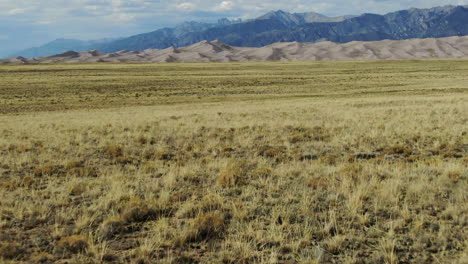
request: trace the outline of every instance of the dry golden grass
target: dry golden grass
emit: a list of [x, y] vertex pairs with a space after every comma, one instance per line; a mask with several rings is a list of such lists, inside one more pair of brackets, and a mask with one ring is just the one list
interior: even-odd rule
[[[15, 114], [0, 115], [0, 260], [9, 263], [254, 263], [466, 263], [468, 256], [467, 224], [468, 220], [468, 116], [468, 93], [459, 82], [456, 87], [440, 86], [444, 93], [421, 87], [410, 93], [355, 94], [351, 96], [291, 97], [258, 100], [193, 103]], [[373, 67], [387, 65], [372, 62]], [[301, 63], [290, 67], [305, 67]], [[246, 64], [247, 69], [257, 64]]]
[[399, 61], [306, 62], [282, 63], [182, 63], [150, 64], [51, 64], [29, 65], [0, 65], [0, 113], [86, 109], [199, 102], [217, 102], [268, 99], [282, 97], [298, 98], [303, 97], [339, 97], [398, 94], [445, 93], [458, 93], [466, 89], [468, 65], [465, 60], [403, 60]]

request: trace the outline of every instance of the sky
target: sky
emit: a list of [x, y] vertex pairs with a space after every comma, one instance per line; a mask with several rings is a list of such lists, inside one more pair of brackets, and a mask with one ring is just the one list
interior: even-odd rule
[[445, 5], [468, 5], [468, 0], [310, 0], [291, 0], [285, 1], [271, 0], [117, 0], [0, 0], [0, 57], [29, 47], [38, 46], [58, 38], [69, 38], [86, 40], [129, 36], [135, 34], [153, 31], [162, 27], [173, 26], [184, 21], [213, 22], [220, 18], [253, 18], [273, 10], [282, 10], [292, 12], [316, 12], [331, 16], [354, 14], [371, 13], [383, 14], [389, 12], [413, 7], [424, 8]]

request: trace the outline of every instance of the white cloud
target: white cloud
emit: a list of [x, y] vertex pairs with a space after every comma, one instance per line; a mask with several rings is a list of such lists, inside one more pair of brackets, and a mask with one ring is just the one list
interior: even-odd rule
[[220, 3], [214, 10], [215, 11], [229, 11], [233, 9], [234, 9], [235, 5], [232, 1], [224, 1]]
[[184, 3], [179, 4], [175, 6], [176, 8], [181, 10], [184, 11], [192, 11], [196, 9], [196, 5], [192, 3], [188, 2], [184, 2]]
[[39, 20], [41, 21], [36, 21], [36, 24], [43, 25], [49, 25], [57, 23], [55, 22], [57, 21], [49, 20]]
[[10, 10], [6, 13], [9, 15], [15, 15], [25, 13], [27, 10], [23, 8], [15, 8]]
[[7, 40], [10, 38], [8, 36], [4, 35], [0, 35], [0, 40]]
[[135, 19], [135, 15], [130, 14], [126, 13], [119, 13], [114, 15], [114, 18], [120, 22], [127, 22], [131, 21]]

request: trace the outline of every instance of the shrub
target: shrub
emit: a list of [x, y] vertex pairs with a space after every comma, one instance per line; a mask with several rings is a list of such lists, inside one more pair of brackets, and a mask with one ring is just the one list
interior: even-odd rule
[[34, 252], [31, 257], [32, 262], [35, 263], [49, 263], [53, 262], [53, 256], [46, 252]]
[[87, 239], [85, 236], [81, 235], [72, 235], [74, 236], [65, 237], [61, 238], [57, 244], [58, 248], [72, 253], [79, 253], [83, 252], [88, 248], [88, 244]]
[[148, 139], [147, 138], [143, 136], [139, 136], [136, 140], [139, 144], [144, 145], [148, 143]]
[[98, 175], [98, 171], [96, 168], [90, 167], [85, 167], [83, 168], [74, 168], [69, 170], [69, 174], [74, 176], [81, 177], [97, 177]]
[[122, 218], [125, 222], [129, 223], [136, 222], [142, 222], [154, 219], [157, 217], [158, 213], [156, 209], [152, 206], [151, 206], [146, 202], [138, 198], [133, 198], [126, 202], [122, 211]]
[[363, 170], [363, 166], [358, 163], [348, 163], [339, 170], [339, 173], [344, 177], [352, 179], [353, 181], [357, 181], [359, 177], [360, 176], [361, 176]]
[[99, 232], [101, 236], [105, 239], [110, 239], [114, 237], [117, 234], [124, 232], [126, 223], [125, 222], [121, 217], [112, 217], [103, 222], [103, 223], [100, 227]]
[[267, 177], [271, 175], [271, 169], [267, 168], [257, 168], [252, 172], [252, 176], [256, 178], [262, 178]]
[[225, 169], [220, 172], [217, 178], [217, 184], [223, 187], [232, 186], [233, 186], [245, 183], [246, 179], [246, 175], [248, 168], [247, 164], [243, 161], [232, 160]]
[[121, 146], [115, 145], [106, 145], [104, 148], [104, 152], [112, 158], [117, 158], [123, 156], [123, 150]]
[[221, 214], [215, 212], [211, 212], [206, 214], [201, 215], [194, 219], [191, 225], [191, 229], [187, 238], [188, 242], [197, 242], [218, 237], [224, 230], [226, 226], [225, 219]]
[[287, 148], [283, 147], [282, 147], [263, 146], [257, 151], [257, 155], [260, 156], [267, 158], [273, 159], [278, 163], [282, 162], [287, 161], [286, 149]]
[[320, 157], [320, 160], [321, 162], [326, 164], [332, 166], [336, 165], [338, 160], [340, 159], [340, 156], [336, 154], [328, 154], [330, 155], [325, 155]]
[[86, 184], [82, 183], [79, 183], [75, 185], [70, 189], [70, 195], [74, 196], [78, 196], [83, 194], [87, 191], [88, 187]]
[[63, 167], [59, 165], [49, 164], [45, 164], [41, 166], [36, 168], [34, 171], [34, 176], [38, 177], [47, 176], [59, 175], [59, 174], [63, 173]]
[[7, 191], [14, 191], [16, 188], [16, 184], [14, 182], [8, 181], [1, 181], [0, 184], [0, 189], [3, 189]]
[[171, 153], [164, 151], [159, 151], [154, 154], [154, 157], [158, 160], [168, 161], [173, 159], [176, 156], [172, 153]]
[[67, 163], [64, 168], [70, 176], [71, 175], [79, 177], [96, 177], [98, 176], [98, 172], [96, 168], [90, 167], [85, 167], [85, 165], [84, 161], [79, 160], [81, 161], [71, 161]]
[[76, 168], [80, 168], [84, 166], [84, 162], [81, 160], [75, 160], [77, 161], [72, 161], [68, 162], [65, 166], [65, 170], [70, 171], [68, 170], [72, 170]]
[[322, 177], [313, 177], [315, 178], [311, 178], [307, 183], [307, 187], [308, 186], [314, 189], [327, 189], [331, 184], [330, 180], [328, 178]]
[[11, 259], [16, 259], [21, 257], [21, 255], [25, 253], [25, 251], [19, 244], [15, 243], [12, 243], [7, 242], [0, 244], [0, 258], [8, 259], [13, 260]]
[[383, 152], [384, 154], [389, 155], [399, 155], [407, 157], [411, 155], [413, 152], [413, 150], [407, 146], [405, 145], [393, 145], [395, 146], [390, 146], [385, 148]]
[[234, 186], [240, 183], [241, 181], [242, 176], [241, 172], [237, 170], [228, 169], [226, 170], [221, 171], [217, 178], [217, 182], [220, 186], [225, 187], [230, 186]]
[[452, 171], [447, 172], [447, 175], [448, 179], [454, 183], [457, 183], [461, 178], [462, 180], [462, 172], [460, 171], [454, 170], [450, 170]]
[[284, 150], [283, 148], [268, 146], [262, 146], [257, 153], [260, 156], [270, 158], [274, 158], [284, 154]]
[[21, 180], [20, 185], [22, 187], [29, 187], [33, 186], [35, 182], [33, 177], [29, 176], [26, 176]]
[[293, 144], [306, 141], [311, 139], [311, 137], [310, 136], [306, 134], [301, 134], [303, 135], [295, 135], [289, 139], [289, 142]]

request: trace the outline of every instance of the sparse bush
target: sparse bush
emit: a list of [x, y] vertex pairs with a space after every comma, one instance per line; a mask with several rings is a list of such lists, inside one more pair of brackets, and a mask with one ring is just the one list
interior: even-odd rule
[[49, 176], [57, 176], [63, 173], [63, 167], [59, 165], [49, 164], [45, 164], [41, 166], [35, 168], [34, 172], [34, 176], [38, 177]]
[[303, 127], [295, 127], [289, 126], [285, 128], [294, 135], [289, 139], [289, 142], [293, 144], [301, 142], [312, 141], [330, 141], [331, 137], [331, 136], [327, 130], [320, 126], [316, 126], [311, 128]]
[[32, 151], [34, 149], [30, 146], [24, 145], [10, 145], [8, 149], [8, 150], [12, 152], [23, 153]]
[[0, 189], [3, 189], [7, 191], [14, 191], [17, 187], [15, 183], [10, 181], [0, 181]]
[[328, 165], [333, 166], [337, 165], [338, 160], [339, 162], [340, 156], [337, 154], [326, 154], [328, 155], [324, 155], [319, 158], [321, 162], [322, 162]]
[[306, 141], [311, 139], [310, 135], [304, 134], [300, 135], [296, 135], [290, 138], [289, 141], [289, 142], [293, 144]]
[[132, 164], [134, 160], [133, 159], [133, 158], [125, 156], [120, 156], [116, 158], [115, 161], [116, 164], [126, 165], [128, 164]]
[[239, 160], [231, 160], [224, 170], [222, 170], [219, 174], [217, 178], [217, 182], [219, 186], [225, 187], [238, 185], [246, 183], [247, 177], [248, 166], [245, 161]]
[[75, 168], [80, 168], [84, 167], [84, 161], [80, 160], [76, 160], [72, 161], [69, 161], [65, 166], [65, 170], [69, 171], [70, 170], [77, 169]]
[[98, 175], [98, 171], [96, 168], [90, 167], [85, 167], [83, 168], [73, 168], [68, 171], [70, 175], [72, 175], [78, 177], [97, 177]]
[[30, 187], [34, 185], [35, 181], [33, 177], [31, 176], [26, 176], [21, 180], [20, 185], [22, 187]]
[[158, 212], [153, 206], [142, 200], [138, 198], [133, 198], [124, 203], [123, 209], [121, 214], [124, 221], [128, 223], [136, 222], [140, 222], [144, 221], [153, 220], [158, 216]]
[[26, 253], [26, 250], [18, 244], [17, 243], [3, 242], [4, 243], [0, 243], [0, 258], [11, 260], [17, 259], [22, 257], [22, 255]]
[[242, 182], [243, 175], [241, 170], [232, 169], [229, 169], [221, 171], [217, 178], [217, 183], [221, 186], [225, 187], [230, 186], [234, 186]]
[[175, 156], [175, 154], [169, 152], [163, 151], [159, 151], [154, 154], [154, 157], [158, 160], [168, 161], [173, 159]]
[[122, 233], [126, 231], [128, 226], [134, 223], [147, 221], [154, 220], [160, 215], [164, 213], [163, 210], [159, 210], [156, 206], [140, 199], [137, 197], [133, 197], [127, 200], [123, 200], [119, 206], [120, 215], [108, 219], [103, 222], [100, 227], [100, 233], [103, 238], [107, 239], [111, 239], [116, 235]]
[[383, 154], [390, 155], [400, 155], [405, 157], [409, 157], [413, 152], [413, 151], [409, 146], [399, 144], [401, 145], [395, 145], [387, 147], [383, 150]]
[[272, 172], [271, 169], [262, 167], [263, 168], [258, 168], [253, 171], [252, 172], [252, 176], [255, 178], [264, 178], [270, 176]]
[[457, 170], [452, 170], [447, 172], [447, 178], [454, 183], [456, 183], [462, 179], [462, 172]]
[[104, 146], [103, 151], [112, 158], [118, 158], [123, 156], [123, 150], [121, 146], [117, 145], [113, 145], [109, 144], [109, 145]]
[[139, 136], [136, 140], [139, 144], [144, 145], [148, 143], [148, 139], [147, 138], [143, 136]]
[[66, 164], [64, 168], [66, 172], [70, 175], [78, 177], [97, 177], [98, 175], [98, 171], [96, 168], [92, 167], [87, 167], [85, 166], [85, 162], [81, 160], [74, 160], [76, 161], [71, 161]]
[[339, 170], [339, 175], [351, 179], [355, 182], [362, 176], [363, 167], [362, 165], [358, 163], [352, 162], [353, 163], [348, 163]]
[[50, 263], [53, 261], [54, 257], [54, 256], [46, 252], [36, 252], [32, 254], [30, 260], [34, 263]]
[[308, 186], [314, 189], [327, 189], [331, 184], [330, 180], [328, 178], [322, 177], [313, 177], [315, 178], [311, 178], [307, 183], [307, 187]]
[[74, 196], [78, 196], [84, 194], [88, 189], [88, 185], [84, 183], [77, 183], [79, 184], [75, 184], [70, 190], [70, 195]]
[[273, 159], [278, 163], [284, 162], [288, 160], [288, 157], [286, 153], [286, 149], [287, 148], [283, 147], [282, 147], [263, 146], [257, 151], [257, 155], [260, 156], [267, 158]]
[[81, 235], [74, 235], [67, 237], [63, 237], [58, 241], [57, 246], [60, 249], [68, 252], [75, 253], [79, 253], [83, 252], [87, 249], [89, 245], [85, 236]]
[[257, 152], [259, 156], [270, 158], [274, 158], [285, 154], [284, 148], [268, 146], [263, 146]]
[[330, 253], [336, 255], [340, 253], [340, 251], [344, 249], [345, 243], [347, 240], [346, 236], [339, 235], [327, 239], [325, 240], [323, 245], [325, 250]]
[[187, 239], [188, 242], [197, 242], [218, 237], [224, 230], [226, 227], [226, 222], [224, 218], [220, 213], [215, 212], [211, 212], [206, 214], [201, 215], [192, 221], [190, 228], [191, 228]]
[[103, 222], [99, 229], [99, 232], [101, 236], [105, 239], [110, 239], [114, 237], [115, 235], [123, 232], [126, 230], [125, 225], [126, 227], [126, 223], [124, 219], [120, 217], [111, 217]]

